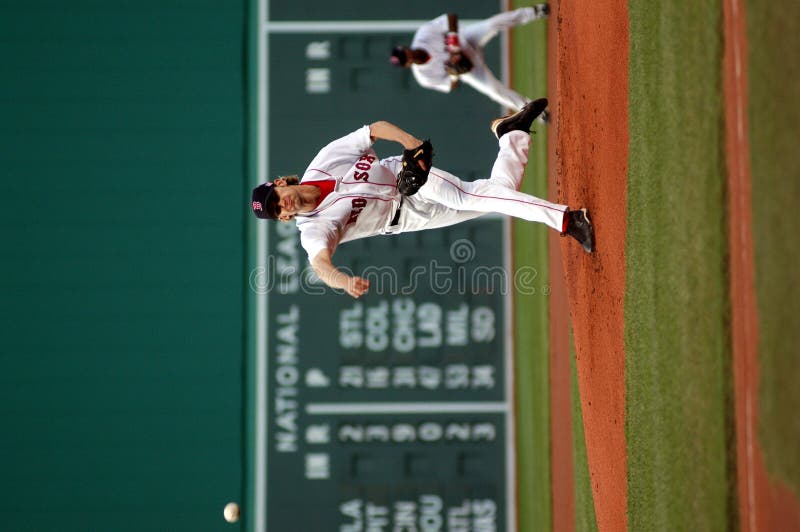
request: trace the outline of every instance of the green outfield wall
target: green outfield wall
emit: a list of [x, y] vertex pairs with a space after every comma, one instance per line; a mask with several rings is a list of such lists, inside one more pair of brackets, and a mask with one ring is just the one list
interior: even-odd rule
[[[108, 2], [6, 1], [0, 9], [3, 58], [0, 91], [0, 215], [3, 225], [0, 312], [0, 457], [2, 530], [261, 530], [280, 531], [345, 530], [360, 523], [441, 523], [442, 531], [467, 526], [513, 528], [514, 466], [510, 380], [508, 224], [501, 218], [483, 218], [452, 229], [343, 245], [336, 263], [359, 271], [371, 265], [393, 267], [398, 291], [418, 281], [418, 289], [397, 293], [377, 291], [358, 302], [323, 289], [308, 277], [294, 226], [257, 224], [248, 213], [249, 189], [260, 179], [301, 171], [323, 144], [374, 120], [387, 119], [435, 143], [437, 164], [467, 179], [487, 176], [498, 147], [487, 126], [500, 109], [468, 87], [448, 96], [419, 88], [408, 72], [394, 69], [386, 61], [389, 46], [410, 40], [414, 21], [395, 21], [396, 5], [355, 2], [340, 10], [327, 3], [180, 1]], [[474, 1], [458, 6], [466, 22], [493, 14], [499, 8]], [[418, 23], [448, 10], [445, 2], [413, 2]], [[236, 525], [223, 522], [222, 509], [229, 500], [241, 504], [244, 516]], [[487, 48], [489, 64], [501, 75], [499, 39]], [[443, 277], [421, 281], [413, 273], [418, 265]], [[378, 154], [390, 156], [398, 147], [378, 144]]]
[[0, 492], [0, 529], [11, 531], [68, 531], [219, 530], [224, 503], [241, 498], [243, 487], [243, 307], [245, 131], [244, 55], [245, 3], [203, 1], [65, 2], [5, 1], [0, 9], [2, 61], [0, 91], [0, 215], [2, 219], [0, 353]]

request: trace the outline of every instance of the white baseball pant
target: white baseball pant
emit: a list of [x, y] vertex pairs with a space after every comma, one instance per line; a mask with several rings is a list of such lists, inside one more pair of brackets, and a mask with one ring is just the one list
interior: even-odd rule
[[496, 78], [486, 64], [483, 55], [483, 47], [501, 31], [520, 25], [526, 24], [539, 18], [533, 7], [527, 7], [501, 13], [466, 27], [460, 32], [473, 49], [473, 70], [460, 76], [461, 80], [505, 107], [518, 112], [530, 99], [521, 95], [507, 86]]
[[466, 182], [447, 172], [434, 167], [430, 173], [428, 181], [416, 195], [405, 198], [399, 223], [401, 231], [411, 231], [449, 226], [487, 213], [494, 212], [530, 221], [543, 223], [556, 230], [561, 231], [567, 206], [553, 203], [519, 191], [527, 162], [531, 138], [527, 132], [511, 131], [500, 138], [498, 155], [489, 178]]

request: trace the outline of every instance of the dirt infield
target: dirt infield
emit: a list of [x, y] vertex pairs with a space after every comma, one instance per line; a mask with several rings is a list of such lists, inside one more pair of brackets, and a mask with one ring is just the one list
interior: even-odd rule
[[754, 248], [752, 231], [751, 192], [747, 114], [747, 44], [744, 5], [743, 0], [725, 0], [723, 7], [725, 39], [724, 66], [724, 84], [726, 119], [726, 159], [728, 170], [729, 204], [731, 225], [729, 237], [730, 251], [730, 281], [732, 314], [731, 319], [735, 397], [737, 464], [737, 476], [740, 528], [743, 532], [800, 530], [800, 506], [790, 490], [778, 481], [768, 478], [762, 450], [757, 438], [759, 369], [758, 364], [758, 320], [755, 298]]
[[[596, 230], [596, 253], [587, 255], [574, 242], [560, 241], [577, 359], [577, 368], [593, 497], [599, 531], [627, 530], [627, 460], [625, 438], [625, 400], [623, 312], [625, 273], [626, 183], [628, 157], [628, 22], [627, 3], [621, 0], [600, 0], [593, 2], [552, 4], [549, 31], [549, 63], [551, 67], [548, 91], [555, 117], [550, 137], [551, 188], [554, 198], [573, 207], [588, 207]], [[555, 504], [570, 504], [569, 497], [555, 497]], [[555, 507], [554, 516], [565, 509]]]
[[[626, 189], [628, 150], [628, 4], [619, 0], [601, 0], [590, 3], [553, 3], [549, 29], [549, 96], [554, 119], [549, 134], [549, 158], [551, 198], [563, 204], [589, 207], [597, 232], [597, 252], [589, 257], [571, 242], [551, 240], [552, 297], [551, 302], [551, 356], [553, 520], [554, 530], [574, 531], [574, 497], [571, 429], [569, 425], [569, 356], [566, 296], [573, 327], [591, 483], [598, 526], [601, 531], [627, 530], [627, 462], [625, 436], [624, 322]], [[730, 273], [736, 421], [737, 477], [740, 529], [746, 532], [800, 529], [800, 505], [788, 488], [768, 477], [757, 435], [758, 391], [758, 336], [755, 298], [749, 156], [747, 133], [747, 47], [742, 0], [724, 0], [725, 37], [724, 82], [726, 109], [726, 141], [730, 218]], [[566, 279], [556, 278], [560, 267], [564, 269]]]

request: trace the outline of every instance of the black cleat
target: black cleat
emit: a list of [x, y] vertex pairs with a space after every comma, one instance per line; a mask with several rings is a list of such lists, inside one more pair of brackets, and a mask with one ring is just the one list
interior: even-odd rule
[[541, 98], [527, 103], [521, 110], [507, 116], [495, 119], [491, 124], [491, 130], [498, 139], [510, 131], [519, 130], [530, 134], [530, 128], [535, 119], [544, 112], [548, 104], [547, 98]]
[[586, 252], [592, 253], [594, 249], [594, 235], [593, 226], [589, 217], [587, 209], [584, 208], [579, 210], [569, 210], [566, 214], [568, 217], [566, 232], [560, 234], [563, 236], [569, 235], [579, 242]]
[[537, 19], [547, 17], [550, 13], [550, 7], [548, 3], [538, 4], [533, 6], [537, 16]]

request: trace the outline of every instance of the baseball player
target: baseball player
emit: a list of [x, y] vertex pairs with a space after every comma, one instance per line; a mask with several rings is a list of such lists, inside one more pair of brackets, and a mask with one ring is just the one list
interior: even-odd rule
[[[432, 150], [428, 141], [423, 142], [395, 125], [378, 120], [326, 145], [311, 162], [300, 180], [295, 176], [283, 177], [253, 188], [251, 208], [258, 218], [288, 222], [294, 219], [300, 231], [301, 243], [318, 277], [332, 288], [342, 289], [356, 299], [369, 289], [369, 280], [345, 274], [333, 265], [332, 258], [339, 244], [359, 238], [445, 227], [491, 212], [495, 212], [544, 224], [576, 239], [587, 252], [592, 252], [594, 239], [592, 226], [586, 209], [574, 210], [519, 192], [531, 142], [530, 125], [547, 106], [546, 98], [527, 103], [519, 112], [493, 121], [490, 127], [499, 141], [499, 151], [489, 178], [466, 182], [443, 170], [431, 166]], [[380, 159], [372, 146], [377, 138], [397, 142], [405, 148], [404, 155]]]
[[396, 66], [410, 68], [417, 81], [421, 86], [442, 92], [449, 93], [463, 81], [505, 107], [514, 111], [520, 110], [530, 99], [515, 92], [497, 79], [485, 63], [483, 49], [489, 41], [501, 31], [545, 17], [549, 14], [549, 4], [539, 4], [498, 14], [483, 21], [459, 29], [456, 14], [444, 14], [423, 25], [416, 31], [410, 47], [398, 46], [392, 50], [390, 61]]

